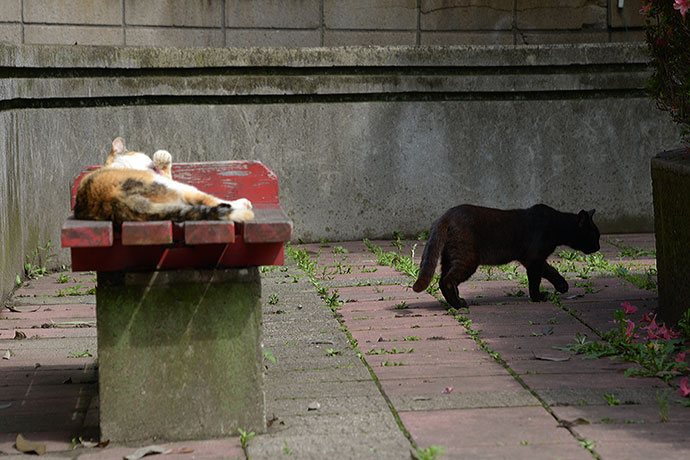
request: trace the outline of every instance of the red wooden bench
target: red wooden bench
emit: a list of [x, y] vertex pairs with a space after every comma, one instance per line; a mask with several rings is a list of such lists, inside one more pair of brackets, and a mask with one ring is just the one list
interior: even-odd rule
[[[256, 219], [242, 224], [219, 221], [192, 221], [176, 223], [170, 221], [124, 222], [121, 229], [115, 229], [112, 222], [77, 220], [70, 217], [62, 227], [62, 246], [71, 248], [72, 266], [73, 271], [105, 271], [198, 268], [211, 268], [270, 265], [283, 265], [284, 243], [290, 240], [292, 233], [292, 223], [279, 205], [277, 176], [259, 161], [226, 161], [220, 162], [174, 164], [172, 169], [173, 179], [195, 186], [203, 191], [224, 199], [248, 198], [252, 203]], [[82, 177], [99, 166], [92, 166], [83, 171], [75, 181], [72, 190], [72, 209], [75, 203], [77, 190]]]
[[[62, 245], [71, 249], [73, 271], [97, 271], [96, 307], [97, 313], [99, 378], [99, 411], [101, 439], [122, 442], [154, 438], [164, 440], [201, 439], [236, 434], [239, 428], [260, 432], [265, 429], [265, 409], [264, 405], [261, 284], [258, 265], [282, 265], [285, 244], [292, 236], [292, 223], [280, 207], [277, 176], [259, 161], [228, 161], [221, 162], [174, 164], [172, 170], [173, 178], [224, 199], [248, 198], [252, 203], [256, 219], [240, 224], [223, 221], [191, 221], [176, 223], [169, 221], [125, 222], [117, 229], [112, 222], [87, 221], [68, 218], [62, 227]], [[72, 208], [80, 181], [86, 173], [99, 167], [89, 167], [79, 175], [72, 188]]]

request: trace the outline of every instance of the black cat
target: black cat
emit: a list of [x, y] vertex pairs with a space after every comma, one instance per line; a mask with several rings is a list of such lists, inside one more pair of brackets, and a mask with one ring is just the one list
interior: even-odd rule
[[546, 300], [546, 295], [539, 290], [542, 277], [550, 281], [560, 293], [568, 292], [568, 283], [546, 260], [558, 245], [565, 245], [588, 254], [598, 251], [600, 233], [592, 218], [595, 210], [581, 211], [577, 214], [560, 212], [546, 205], [539, 204], [527, 209], [501, 210], [470, 205], [462, 205], [450, 209], [432, 225], [428, 240], [421, 260], [419, 276], [412, 289], [417, 293], [423, 290], [430, 284], [440, 255], [441, 259], [440, 289], [450, 307], [459, 308], [467, 306], [466, 301], [458, 296], [458, 285], [469, 278], [476, 270], [479, 265], [501, 265], [517, 260], [527, 268], [530, 298], [536, 302]]

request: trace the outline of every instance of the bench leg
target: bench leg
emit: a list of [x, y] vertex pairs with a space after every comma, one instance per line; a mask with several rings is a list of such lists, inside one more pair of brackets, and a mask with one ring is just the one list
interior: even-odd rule
[[257, 267], [236, 269], [160, 271], [140, 273], [98, 272], [97, 302], [100, 420], [101, 439], [117, 442], [151, 439], [176, 440], [210, 438], [237, 434], [237, 428], [259, 432], [265, 429], [263, 374], [261, 283]]

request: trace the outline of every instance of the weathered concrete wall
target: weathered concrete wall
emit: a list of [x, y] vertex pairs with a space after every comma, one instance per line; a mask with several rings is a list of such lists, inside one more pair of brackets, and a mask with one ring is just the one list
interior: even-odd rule
[[642, 16], [638, 13], [642, 0], [626, 0], [621, 10], [617, 0], [277, 0], [68, 0], [3, 0], [0, 4], [0, 42], [19, 44], [38, 44], [203, 47], [287, 46], [292, 47], [369, 45], [430, 45], [493, 44], [510, 45], [554, 43], [617, 42], [644, 39]]
[[[573, 45], [532, 47], [244, 49], [209, 49], [201, 50], [112, 48], [0, 46], [0, 133], [0, 284], [6, 294], [27, 253], [50, 239], [56, 246], [62, 221], [68, 213], [68, 184], [85, 165], [102, 163], [113, 137], [123, 136], [130, 148], [150, 152], [161, 147], [170, 150], [176, 162], [251, 158], [266, 162], [280, 177], [281, 203], [295, 222], [295, 237], [310, 240], [389, 236], [394, 229], [412, 234], [423, 230], [447, 208], [464, 202], [501, 207], [525, 207], [540, 201], [568, 211], [597, 207], [596, 220], [603, 231], [650, 231], [653, 225], [649, 160], [657, 151], [678, 147], [678, 131], [641, 90], [646, 80], [645, 53], [641, 45]], [[65, 252], [61, 252], [59, 262], [68, 262]]]

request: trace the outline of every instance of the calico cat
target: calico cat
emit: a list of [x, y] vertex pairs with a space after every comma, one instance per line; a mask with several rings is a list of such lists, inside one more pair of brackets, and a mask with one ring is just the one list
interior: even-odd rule
[[143, 153], [126, 151], [123, 140], [118, 137], [112, 143], [112, 147], [103, 167], [84, 176], [81, 181], [77, 193], [74, 211], [76, 219], [93, 220], [109, 220], [119, 224], [126, 221], [171, 220], [177, 221], [190, 220], [226, 220], [241, 222], [253, 219], [254, 215], [250, 201], [243, 198], [232, 201], [226, 201], [200, 191], [194, 187], [173, 180], [171, 173], [172, 159], [169, 152], [160, 149], [154, 154], [153, 160]]
[[476, 270], [479, 265], [500, 265], [516, 260], [523, 264], [527, 270], [530, 299], [536, 302], [546, 300], [547, 294], [539, 292], [541, 277], [549, 280], [560, 293], [568, 292], [568, 283], [546, 260], [556, 247], [563, 244], [588, 254], [598, 251], [600, 233], [592, 218], [595, 210], [581, 211], [577, 214], [560, 212], [546, 205], [539, 204], [527, 209], [501, 210], [470, 205], [462, 205], [449, 210], [433, 224], [422, 258], [418, 278], [412, 287], [415, 292], [420, 292], [428, 286], [434, 274], [439, 257], [441, 258], [441, 273], [440, 284], [441, 292], [450, 306], [460, 308], [468, 306], [466, 301], [458, 296], [458, 285], [469, 278]]

